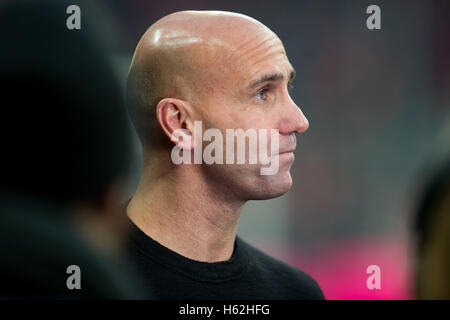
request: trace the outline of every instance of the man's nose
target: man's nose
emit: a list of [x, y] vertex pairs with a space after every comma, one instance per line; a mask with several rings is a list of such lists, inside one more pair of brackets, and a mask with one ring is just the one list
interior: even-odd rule
[[299, 107], [290, 99], [290, 100], [283, 113], [284, 114], [282, 124], [280, 127], [280, 133], [283, 134], [299, 133], [299, 134], [303, 133], [307, 130], [309, 126], [309, 122]]

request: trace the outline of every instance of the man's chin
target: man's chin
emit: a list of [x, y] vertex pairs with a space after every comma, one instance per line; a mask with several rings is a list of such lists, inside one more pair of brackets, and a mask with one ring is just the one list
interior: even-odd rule
[[265, 186], [261, 188], [261, 185], [254, 190], [258, 190], [253, 199], [251, 200], [266, 200], [274, 198], [281, 196], [285, 194], [289, 191], [292, 186], [292, 179], [290, 174], [291, 173], [287, 172], [283, 175], [278, 174], [273, 176], [265, 182]]

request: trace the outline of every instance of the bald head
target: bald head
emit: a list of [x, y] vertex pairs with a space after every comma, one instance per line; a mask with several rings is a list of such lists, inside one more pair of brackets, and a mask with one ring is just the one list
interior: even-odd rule
[[151, 26], [145, 33], [138, 44], [132, 61], [127, 84], [127, 101], [132, 118], [138, 133], [144, 146], [153, 145], [166, 140], [156, 118], [156, 107], [159, 101], [169, 97], [187, 101], [200, 115], [207, 107], [208, 96], [220, 94], [230, 82], [234, 81], [242, 64], [251, 56], [262, 43], [281, 43], [273, 32], [255, 19], [237, 13], [214, 11], [182, 11], [164, 17]]

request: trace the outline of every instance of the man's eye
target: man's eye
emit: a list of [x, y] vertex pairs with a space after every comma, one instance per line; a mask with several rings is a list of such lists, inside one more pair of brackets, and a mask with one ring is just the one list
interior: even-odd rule
[[266, 94], [267, 90], [268, 89], [263, 89], [259, 91], [256, 96], [260, 99], [262, 100], [266, 100], [267, 98]]

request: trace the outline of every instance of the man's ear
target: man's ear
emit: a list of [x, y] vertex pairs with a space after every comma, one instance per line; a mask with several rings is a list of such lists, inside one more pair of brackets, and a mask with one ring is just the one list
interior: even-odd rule
[[169, 138], [182, 149], [191, 150], [194, 148], [194, 143], [193, 122], [191, 118], [192, 107], [185, 101], [172, 98], [165, 98], [159, 102], [156, 108], [156, 112], [158, 123]]

